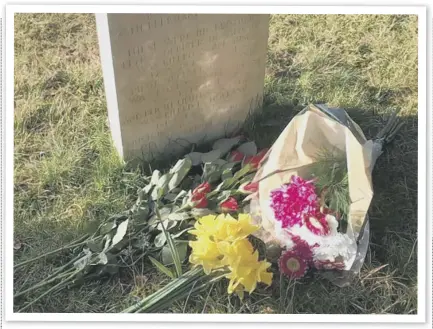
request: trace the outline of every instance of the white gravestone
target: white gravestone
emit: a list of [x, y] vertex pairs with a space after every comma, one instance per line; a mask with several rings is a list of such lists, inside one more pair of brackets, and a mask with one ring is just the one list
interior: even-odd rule
[[116, 147], [121, 156], [127, 160], [135, 158], [150, 159], [163, 153], [169, 154], [178, 152], [190, 143], [198, 143], [222, 137], [236, 129], [243, 123], [249, 112], [262, 105], [267, 46], [269, 15], [199, 14], [96, 14], [97, 27], [111, 133]]

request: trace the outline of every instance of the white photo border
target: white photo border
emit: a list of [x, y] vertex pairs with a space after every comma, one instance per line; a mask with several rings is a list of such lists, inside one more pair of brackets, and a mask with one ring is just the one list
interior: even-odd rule
[[431, 121], [431, 112], [427, 110], [427, 68], [431, 73], [431, 67], [427, 67], [427, 35], [432, 29], [427, 30], [427, 25], [431, 26], [431, 17], [428, 23], [426, 6], [305, 6], [222, 6], [176, 5], [170, 6], [162, 5], [131, 5], [61, 5], [11, 5], [6, 7], [6, 21], [4, 26], [6, 57], [3, 73], [6, 79], [3, 88], [6, 97], [2, 100], [5, 111], [2, 111], [5, 136], [3, 159], [5, 163], [4, 179], [5, 185], [3, 215], [5, 232], [4, 236], [5, 264], [5, 309], [6, 321], [48, 321], [52, 322], [75, 321], [151, 322], [161, 321], [161, 314], [85, 314], [79, 313], [61, 314], [53, 313], [49, 314], [13, 313], [13, 171], [13, 145], [14, 135], [13, 128], [14, 70], [13, 66], [14, 56], [14, 13], [64, 13], [68, 12], [83, 13], [124, 13], [128, 12], [167, 13], [259, 13], [282, 14], [286, 13], [303, 14], [317, 13], [324, 14], [413, 14], [418, 15], [418, 115], [418, 147], [418, 313], [414, 315], [322, 315], [318, 314], [313, 316], [300, 314], [282, 315], [272, 314], [268, 315], [250, 314], [173, 314], [164, 318], [164, 322], [270, 322], [274, 323], [297, 322], [347, 322], [370, 323], [422, 323], [426, 321], [427, 310], [426, 305], [427, 297], [426, 292], [430, 283], [426, 281], [427, 266], [431, 261], [427, 259], [427, 254], [431, 252], [431, 240], [427, 242], [428, 227], [430, 215], [427, 211], [427, 195], [426, 182], [431, 183], [430, 176], [427, 170], [427, 153], [431, 148], [431, 134], [427, 145], [427, 126], [422, 123]]

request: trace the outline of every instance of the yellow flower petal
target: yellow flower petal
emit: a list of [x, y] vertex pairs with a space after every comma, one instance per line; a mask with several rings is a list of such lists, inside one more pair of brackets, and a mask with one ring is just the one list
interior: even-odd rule
[[273, 273], [267, 272], [263, 273], [261, 273], [259, 279], [260, 279], [259, 281], [264, 283], [269, 286], [270, 285], [272, 284]]

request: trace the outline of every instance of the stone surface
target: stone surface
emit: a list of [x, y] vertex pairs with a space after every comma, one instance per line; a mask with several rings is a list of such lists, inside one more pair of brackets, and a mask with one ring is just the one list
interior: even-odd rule
[[199, 14], [97, 14], [97, 24], [111, 132], [117, 149], [126, 160], [136, 157], [150, 159], [158, 154], [184, 151], [185, 146], [221, 137], [231, 132], [242, 124], [249, 112], [262, 104], [268, 32], [269, 15]]

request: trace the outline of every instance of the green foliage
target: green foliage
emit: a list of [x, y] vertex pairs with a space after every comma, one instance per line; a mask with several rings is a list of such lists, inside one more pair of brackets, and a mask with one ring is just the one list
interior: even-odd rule
[[347, 224], [347, 215], [349, 211], [349, 207], [351, 202], [349, 191], [349, 185], [346, 156], [337, 151], [324, 150], [319, 152], [312, 167], [312, 175], [315, 179], [314, 183], [318, 190], [318, 194], [326, 206], [337, 213], [341, 218], [340, 225], [339, 229], [344, 232]]

